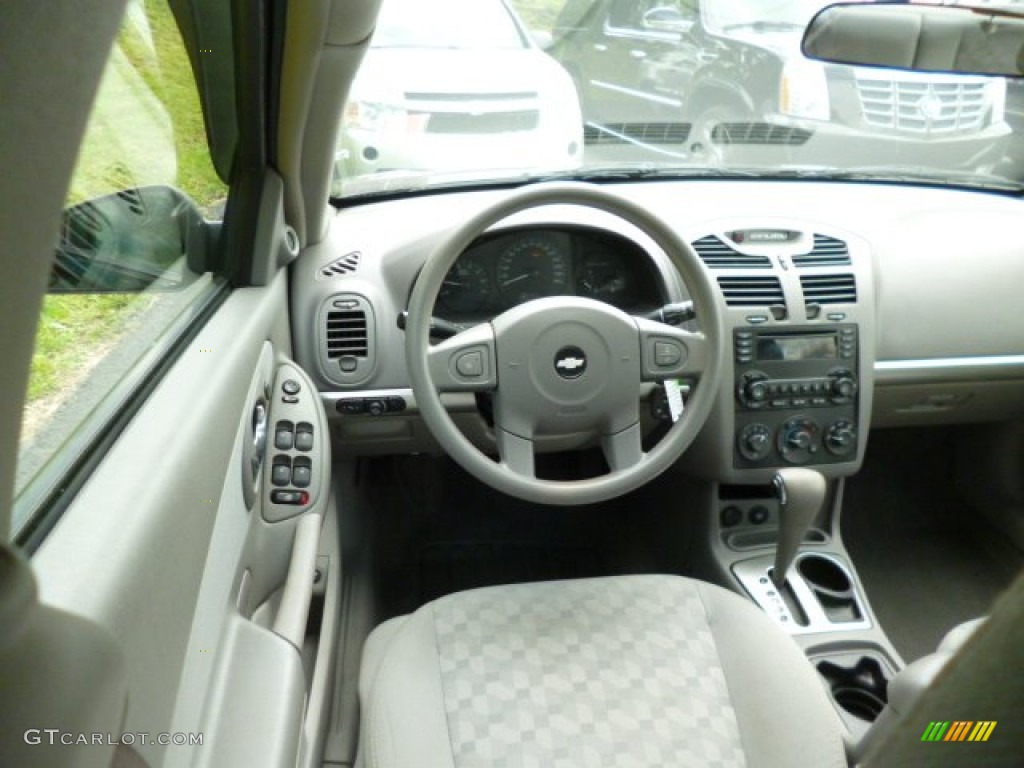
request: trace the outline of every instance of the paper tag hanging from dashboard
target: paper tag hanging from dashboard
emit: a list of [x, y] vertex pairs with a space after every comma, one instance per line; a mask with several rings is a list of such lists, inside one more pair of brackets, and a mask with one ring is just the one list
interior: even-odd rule
[[664, 380], [664, 387], [668, 404], [670, 417], [673, 423], [677, 422], [682, 415], [685, 409], [685, 396], [689, 394], [690, 389], [689, 385], [681, 384], [679, 380]]

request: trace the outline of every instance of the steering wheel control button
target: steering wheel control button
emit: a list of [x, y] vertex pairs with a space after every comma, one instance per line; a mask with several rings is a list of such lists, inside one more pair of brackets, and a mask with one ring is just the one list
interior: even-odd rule
[[301, 391], [301, 385], [293, 379], [287, 379], [282, 382], [281, 389], [287, 395], [295, 396]]
[[656, 340], [654, 346], [654, 354], [655, 364], [660, 367], [669, 367], [677, 365], [683, 358], [683, 350], [679, 344], [675, 342], [662, 340]]
[[273, 490], [270, 495], [271, 503], [284, 505], [301, 506], [308, 504], [309, 500], [309, 492], [300, 490]]
[[564, 346], [558, 350], [554, 358], [554, 367], [557, 374], [564, 379], [578, 379], [584, 374], [587, 368], [587, 357], [583, 350], [577, 346]]
[[468, 378], [478, 378], [482, 376], [484, 372], [483, 352], [479, 350], [474, 351], [464, 352], [457, 356], [455, 360], [455, 367], [458, 374]]

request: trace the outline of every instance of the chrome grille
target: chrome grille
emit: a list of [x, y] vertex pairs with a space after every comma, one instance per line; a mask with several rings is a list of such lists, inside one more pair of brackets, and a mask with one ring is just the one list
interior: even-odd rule
[[426, 129], [428, 133], [469, 134], [481, 134], [532, 131], [536, 129], [539, 123], [539, 112], [535, 110], [523, 110], [519, 111], [475, 112], [430, 112]]
[[981, 128], [990, 105], [985, 82], [949, 80], [902, 80], [866, 75], [856, 75], [856, 84], [863, 116], [867, 123], [874, 126], [915, 133], [950, 133]]

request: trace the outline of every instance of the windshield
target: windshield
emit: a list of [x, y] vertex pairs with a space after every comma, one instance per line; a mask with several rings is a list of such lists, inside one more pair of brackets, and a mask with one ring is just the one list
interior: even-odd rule
[[1024, 90], [1019, 81], [963, 75], [922, 73], [821, 63], [803, 57], [800, 47], [804, 26], [829, 0], [383, 0], [377, 28], [349, 94], [335, 155], [332, 195], [338, 199], [397, 194], [437, 187], [468, 186], [548, 178], [595, 179], [634, 176], [742, 176], [900, 180], [1018, 191], [1024, 178]]

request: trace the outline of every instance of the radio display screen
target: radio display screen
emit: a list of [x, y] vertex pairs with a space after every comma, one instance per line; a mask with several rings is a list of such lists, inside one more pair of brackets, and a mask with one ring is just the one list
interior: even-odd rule
[[836, 334], [823, 334], [807, 336], [757, 336], [757, 360], [798, 361], [805, 360], [834, 359], [838, 358], [838, 346]]

